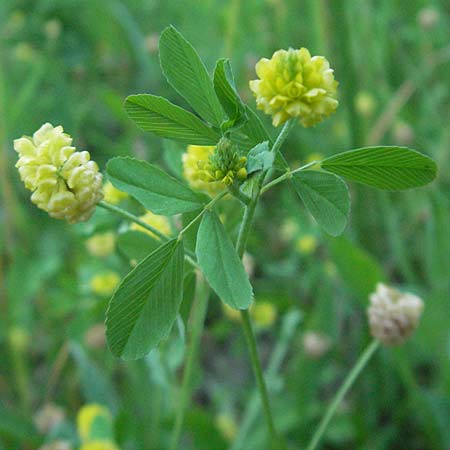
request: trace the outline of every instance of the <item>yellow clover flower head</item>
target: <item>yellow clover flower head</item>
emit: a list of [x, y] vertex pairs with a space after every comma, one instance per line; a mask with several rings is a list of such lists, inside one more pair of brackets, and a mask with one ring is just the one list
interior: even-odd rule
[[109, 203], [114, 204], [118, 204], [129, 196], [128, 194], [114, 187], [110, 181], [106, 182], [103, 188], [104, 196], [104, 200]]
[[93, 292], [98, 295], [107, 297], [112, 294], [120, 282], [120, 277], [118, 273], [111, 271], [106, 271], [96, 274], [90, 281], [90, 287]]
[[183, 170], [183, 174], [189, 185], [192, 189], [202, 191], [213, 197], [224, 190], [224, 186], [218, 182], [209, 182], [203, 180], [203, 173], [199, 166], [209, 161], [209, 157], [213, 154], [216, 146], [209, 146], [189, 145], [186, 152], [182, 155]]
[[108, 423], [112, 423], [112, 418], [111, 414], [107, 408], [99, 404], [95, 403], [91, 403], [83, 406], [78, 412], [77, 417], [77, 426], [78, 434], [82, 441], [89, 441], [91, 438], [91, 434], [94, 423], [97, 420], [103, 420]]
[[336, 111], [338, 104], [336, 97], [338, 82], [334, 80], [334, 75], [328, 61], [322, 56], [312, 56], [306, 48], [296, 49], [289, 48], [288, 50], [279, 50], [274, 53], [271, 59], [263, 58], [256, 64], [256, 72], [259, 79], [250, 81], [250, 87], [256, 98], [257, 108], [272, 116], [272, 123], [276, 127], [290, 119], [296, 117], [304, 127], [312, 127]]
[[96, 163], [90, 160], [90, 156], [87, 151], [79, 152], [72, 146], [72, 138], [64, 132], [62, 126], [53, 127], [50, 123], [46, 123], [31, 137], [25, 136], [14, 141], [14, 148], [19, 155], [19, 159], [16, 164], [21, 178], [26, 188], [33, 192], [30, 200], [40, 208], [48, 212], [50, 216], [59, 219], [65, 219], [70, 223], [74, 223], [88, 220], [93, 213], [96, 205], [103, 197], [102, 188], [102, 176]]
[[[171, 228], [170, 223], [167, 217], [155, 214], [150, 211], [148, 211], [143, 215], [138, 218], [143, 222], [151, 226], [157, 230], [165, 235], [171, 235]], [[130, 227], [133, 231], [134, 230], [149, 234], [152, 237], [159, 239], [155, 234], [143, 227], [133, 222]]]

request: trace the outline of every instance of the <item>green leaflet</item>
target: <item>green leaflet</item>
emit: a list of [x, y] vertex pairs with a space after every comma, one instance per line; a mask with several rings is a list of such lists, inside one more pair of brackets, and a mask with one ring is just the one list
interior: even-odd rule
[[184, 253], [182, 242], [175, 239], [164, 244], [145, 258], [123, 279], [110, 301], [106, 316], [107, 338], [109, 346], [113, 354], [124, 359], [136, 359], [142, 357], [158, 345], [160, 341], [168, 335], [176, 318], [182, 299]]
[[138, 262], [142, 260], [150, 253], [160, 246], [161, 242], [158, 238], [151, 236], [147, 233], [135, 230], [129, 230], [118, 234], [116, 244], [119, 251], [130, 260], [134, 260]]
[[235, 309], [245, 309], [249, 307], [253, 298], [253, 291], [246, 272], [242, 264], [232, 243], [218, 217], [213, 211], [206, 211], [203, 216], [198, 232], [196, 248], [196, 253], [199, 264], [209, 284], [223, 302]]
[[107, 165], [107, 174], [114, 186], [123, 191], [128, 193], [137, 199], [144, 207], [157, 214], [170, 216], [176, 214], [195, 210], [202, 206], [208, 200], [206, 196], [192, 191], [186, 185], [150, 163], [128, 157], [118, 157], [110, 160]]
[[247, 156], [247, 163], [246, 167], [248, 175], [258, 171], [265, 171], [270, 169], [273, 165], [275, 157], [274, 153], [269, 150], [268, 140], [257, 145], [250, 150]]
[[304, 203], [306, 208], [324, 230], [332, 236], [337, 236], [343, 232], [347, 223], [350, 210], [350, 199], [347, 186], [344, 181], [337, 176], [329, 173], [313, 170], [306, 170], [295, 173], [292, 180], [296, 191]]
[[164, 74], [168, 81], [174, 88], [192, 107], [201, 117], [210, 123], [218, 127], [221, 123], [223, 119], [223, 111], [217, 97], [210, 77], [204, 65], [195, 49], [173, 26], [169, 26], [162, 32], [159, 43], [160, 61], [161, 67]]
[[436, 176], [437, 169], [435, 162], [430, 158], [414, 150], [405, 147], [385, 146], [368, 147], [347, 151], [327, 158], [320, 164], [323, 169], [357, 182], [381, 189], [392, 190], [402, 190], [429, 184]]
[[220, 138], [219, 134], [203, 122], [195, 115], [173, 104], [164, 98], [148, 94], [140, 94], [127, 97], [125, 104], [125, 110], [129, 116], [142, 130], [153, 133], [161, 137], [175, 140], [185, 144], [206, 145], [215, 145]]
[[236, 89], [233, 75], [230, 63], [228, 59], [223, 58], [217, 61], [213, 80], [216, 93], [229, 119], [226, 123], [222, 125], [222, 129], [239, 128], [246, 122], [247, 118], [245, 110], [245, 106], [239, 96]]

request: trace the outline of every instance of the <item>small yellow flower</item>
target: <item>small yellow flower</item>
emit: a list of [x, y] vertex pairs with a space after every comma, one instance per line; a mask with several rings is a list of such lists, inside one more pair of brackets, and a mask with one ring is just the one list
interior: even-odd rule
[[106, 182], [103, 188], [104, 196], [104, 200], [109, 203], [113, 204], [117, 204], [130, 196], [126, 193], [114, 187], [110, 181]]
[[376, 101], [374, 97], [370, 92], [364, 91], [360, 91], [356, 96], [354, 101], [356, 110], [361, 116], [366, 117], [371, 117], [375, 111], [376, 107]]
[[95, 441], [90, 441], [83, 444], [80, 448], [80, 450], [120, 450], [114, 442], [106, 440], [93, 440]]
[[276, 308], [271, 302], [265, 301], [257, 301], [251, 306], [250, 310], [250, 314], [254, 321], [256, 326], [261, 329], [265, 329], [271, 327], [275, 322], [277, 318], [278, 313]]
[[9, 331], [9, 342], [12, 348], [16, 351], [20, 352], [24, 351], [27, 347], [30, 341], [30, 336], [27, 330], [23, 327], [13, 326]]
[[18, 42], [13, 49], [13, 53], [16, 60], [21, 61], [19, 62], [27, 63], [31, 61], [35, 58], [35, 54], [36, 52], [35, 50], [30, 43], [26, 42]]
[[[256, 326], [260, 329], [264, 329], [268, 328], [274, 324], [277, 318], [278, 314], [276, 307], [270, 302], [266, 301], [257, 301], [252, 304], [249, 308], [249, 313], [253, 320]], [[240, 311], [233, 308], [223, 303], [222, 304], [222, 309], [225, 316], [232, 321], [237, 323], [241, 321], [241, 315]]]
[[96, 204], [103, 198], [102, 189], [102, 176], [96, 163], [90, 160], [90, 156], [87, 151], [79, 152], [72, 146], [72, 138], [63, 132], [62, 126], [53, 127], [51, 124], [47, 123], [34, 133], [33, 137], [23, 137], [14, 141], [14, 148], [19, 154], [19, 159], [16, 164], [21, 178], [26, 188], [32, 191], [31, 201], [40, 208], [48, 212], [50, 216], [59, 219], [65, 219], [70, 223], [74, 223], [88, 220], [94, 212]]
[[312, 254], [316, 250], [318, 243], [317, 245], [317, 240], [315, 236], [311, 234], [306, 234], [300, 237], [299, 237], [297, 241], [296, 242], [296, 248], [299, 253], [305, 255]]
[[77, 415], [77, 426], [78, 434], [82, 441], [89, 441], [91, 432], [94, 422], [97, 418], [101, 418], [106, 421], [112, 423], [112, 416], [107, 408], [99, 404], [93, 403], [84, 406], [80, 409]]
[[100, 258], [104, 258], [110, 255], [114, 251], [115, 245], [115, 234], [112, 232], [106, 232], [104, 233], [99, 233], [94, 235], [87, 240], [85, 244], [87, 249], [92, 256], [95, 256]]
[[[167, 236], [171, 234], [171, 230], [170, 223], [167, 217], [155, 214], [150, 211], [148, 211], [143, 215], [138, 218], [145, 223], [151, 226], [160, 232]], [[141, 226], [133, 222], [130, 227], [133, 231], [134, 230], [149, 234], [151, 236], [159, 239], [155, 234]]]
[[110, 271], [105, 271], [94, 276], [90, 281], [90, 287], [92, 291], [96, 294], [100, 296], [108, 296], [112, 294], [120, 282], [120, 276], [116, 272]]
[[213, 154], [215, 147], [213, 146], [207, 146], [189, 145], [186, 152], [182, 155], [183, 169], [183, 174], [189, 185], [192, 189], [205, 192], [213, 197], [224, 190], [224, 186], [218, 182], [209, 182], [203, 180], [202, 171], [199, 167], [199, 164], [206, 163], [209, 161], [209, 156]]
[[221, 413], [215, 419], [215, 424], [218, 429], [227, 441], [232, 442], [236, 437], [238, 430], [236, 423], [230, 415]]
[[296, 49], [289, 48], [288, 50], [279, 50], [274, 53], [271, 59], [263, 58], [255, 66], [259, 79], [250, 81], [250, 87], [256, 98], [257, 108], [272, 116], [273, 126], [278, 126], [296, 116], [304, 127], [310, 127], [320, 122], [325, 118], [336, 111], [338, 104], [336, 93], [338, 84], [334, 78], [333, 71], [330, 67], [328, 62], [323, 56], [316, 56], [312, 57], [306, 48]]

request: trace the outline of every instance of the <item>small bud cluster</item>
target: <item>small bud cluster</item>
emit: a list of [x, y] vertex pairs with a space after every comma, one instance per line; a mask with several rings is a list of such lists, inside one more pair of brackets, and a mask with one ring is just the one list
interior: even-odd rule
[[239, 155], [238, 150], [236, 145], [226, 138], [222, 138], [219, 142], [213, 153], [209, 156], [208, 161], [198, 161], [198, 168], [201, 170], [199, 176], [202, 181], [209, 182], [214, 182], [218, 181], [227, 186], [231, 185], [235, 180], [244, 181], [247, 177], [247, 173], [246, 166], [247, 158]]
[[403, 293], [389, 286], [379, 283], [375, 293], [370, 294], [370, 305], [368, 309], [368, 315], [371, 332], [374, 337], [386, 345], [394, 345], [402, 343], [411, 336], [417, 326], [424, 307], [422, 300], [417, 296], [407, 293]]
[[205, 192], [213, 197], [215, 196], [224, 190], [224, 186], [219, 182], [206, 182], [202, 180], [203, 173], [199, 168], [199, 164], [208, 161], [210, 155], [214, 152], [215, 148], [214, 146], [209, 146], [189, 145], [182, 157], [183, 169], [183, 175], [192, 189]]
[[21, 178], [26, 188], [33, 192], [30, 200], [40, 208], [48, 212], [50, 216], [59, 219], [65, 219], [70, 223], [74, 223], [88, 220], [94, 212], [96, 204], [103, 198], [102, 187], [102, 176], [96, 163], [90, 160], [90, 156], [87, 151], [79, 152], [72, 146], [72, 138], [64, 132], [61, 126], [54, 127], [47, 122], [31, 137], [23, 137], [14, 141], [14, 148], [19, 154], [19, 159], [16, 164]]

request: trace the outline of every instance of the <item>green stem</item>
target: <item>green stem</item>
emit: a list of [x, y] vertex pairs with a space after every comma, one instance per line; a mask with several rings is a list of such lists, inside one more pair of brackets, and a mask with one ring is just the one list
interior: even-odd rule
[[[104, 201], [100, 201], [97, 205], [116, 214], [122, 217], [139, 225], [157, 236], [164, 242], [165, 242], [172, 238], [162, 233], [158, 230], [152, 226], [142, 221], [138, 217], [131, 213], [123, 209], [112, 204], [108, 203]], [[185, 259], [193, 266], [197, 268], [199, 267], [197, 263], [193, 254], [185, 249]]]
[[269, 400], [268, 393], [263, 373], [262, 367], [257, 348], [257, 344], [254, 332], [250, 320], [248, 310], [241, 310], [241, 320], [249, 351], [254, 374], [260, 394], [264, 412], [272, 443], [273, 448], [277, 448], [278, 438], [275, 427], [272, 413]]
[[319, 161], [312, 161], [312, 162], [293, 170], [289, 170], [277, 178], [266, 184], [262, 187], [261, 191], [261, 195], [274, 186], [288, 179], [292, 178], [292, 176], [296, 173], [306, 169], [319, 163]]
[[[250, 354], [252, 367], [260, 394], [268, 428], [271, 437], [272, 445], [275, 449], [279, 444], [269, 400], [266, 384], [264, 379], [262, 367], [257, 348], [256, 338], [251, 323], [248, 310], [241, 310], [241, 321]], [[251, 201], [246, 207], [236, 243], [236, 251], [241, 259], [245, 250], [257, 204], [260, 196], [263, 183], [268, 171], [265, 171], [259, 175], [255, 192]], [[288, 136], [296, 121], [291, 119], [285, 123], [276, 140], [272, 147], [271, 151], [275, 153], [278, 152]]]
[[188, 224], [179, 232], [179, 239], [181, 239], [183, 234], [200, 219], [207, 210], [211, 210], [215, 204], [225, 196], [229, 193], [225, 191], [223, 192], [222, 192], [212, 199], [209, 203], [205, 205], [201, 212]]
[[116, 214], [122, 217], [139, 225], [152, 233], [164, 241], [168, 241], [170, 238], [152, 226], [146, 223], [141, 220], [136, 216], [123, 209], [112, 204], [108, 203], [104, 201], [100, 201], [97, 205]]
[[[259, 391], [273, 448], [277, 448], [275, 446], [278, 441], [268, 395], [266, 384], [264, 379], [262, 367], [257, 348], [256, 338], [252, 328], [249, 315], [248, 310], [240, 310], [241, 321], [250, 355], [252, 367]], [[258, 199], [258, 195], [246, 208], [237, 241], [236, 248], [238, 254], [242, 259], [245, 249]]]
[[379, 346], [379, 342], [377, 340], [373, 340], [361, 355], [355, 365], [350, 372], [337, 392], [315, 432], [312, 439], [308, 445], [307, 450], [315, 450], [319, 442], [323, 436], [340, 403], [353, 385], [355, 381], [370, 359]]
[[239, 185], [238, 185], [234, 183], [228, 187], [228, 189], [231, 194], [245, 205], [249, 205], [251, 201], [251, 198], [249, 197], [240, 190]]
[[226, 57], [231, 57], [234, 42], [239, 19], [239, 12], [240, 8], [241, 0], [230, 0], [228, 7], [228, 15], [227, 19], [225, 37], [224, 41], [223, 52]]
[[194, 367], [197, 360], [201, 337], [203, 331], [209, 296], [209, 288], [201, 273], [198, 270], [194, 302], [189, 321], [189, 331], [190, 337], [187, 352], [186, 362], [183, 375], [180, 400], [177, 406], [178, 407], [174, 425], [172, 432], [170, 450], [176, 450], [179, 448], [179, 443], [186, 409], [190, 400], [192, 391]]
[[359, 88], [358, 70], [355, 65], [352, 48], [353, 29], [349, 15], [351, 2], [347, 0], [331, 1], [328, 3], [331, 22], [331, 35], [336, 37], [335, 41], [341, 57], [340, 64], [337, 68], [341, 73], [346, 75], [342, 82], [340, 87], [341, 97], [347, 108], [350, 139], [350, 143], [353, 148], [363, 144], [361, 123], [360, 118], [355, 108], [354, 97]]
[[271, 151], [276, 154], [281, 148], [295, 124], [296, 123], [296, 119], [295, 118], [289, 120], [285, 123], [276, 140], [272, 147]]

